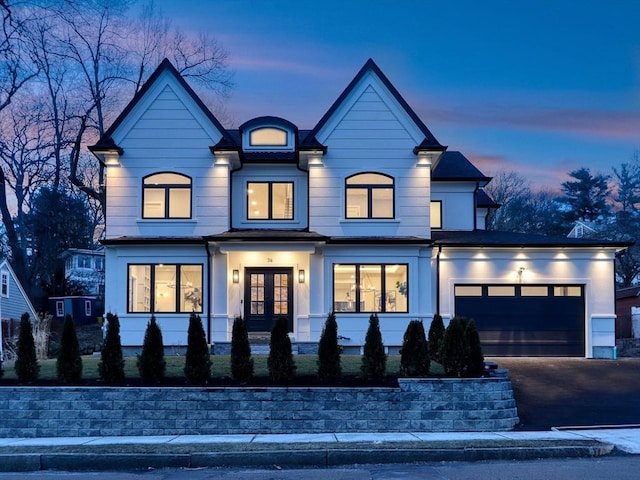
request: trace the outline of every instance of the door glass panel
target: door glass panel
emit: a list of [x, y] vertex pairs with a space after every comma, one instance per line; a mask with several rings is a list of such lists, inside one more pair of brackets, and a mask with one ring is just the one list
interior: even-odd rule
[[288, 315], [288, 274], [274, 274], [274, 315]]
[[250, 310], [252, 315], [264, 315], [264, 280], [265, 274], [251, 274], [250, 277], [251, 305]]

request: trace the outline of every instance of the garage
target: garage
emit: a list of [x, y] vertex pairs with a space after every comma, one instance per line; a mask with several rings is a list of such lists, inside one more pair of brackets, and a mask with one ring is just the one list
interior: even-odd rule
[[485, 356], [576, 356], [581, 357], [585, 355], [585, 302], [583, 285], [524, 285], [520, 284], [508, 285], [459, 285], [455, 286], [455, 315], [473, 319], [478, 329]]

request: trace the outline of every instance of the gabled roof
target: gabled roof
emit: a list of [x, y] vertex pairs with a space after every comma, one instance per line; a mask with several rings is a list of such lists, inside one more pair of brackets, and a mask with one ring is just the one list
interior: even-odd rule
[[633, 242], [618, 242], [593, 239], [569, 238], [561, 236], [553, 236], [486, 230], [475, 230], [471, 231], [432, 231], [432, 237], [436, 245], [468, 247], [541, 247], [551, 248], [556, 247], [607, 247], [623, 249], [631, 246]]
[[119, 149], [122, 154], [122, 149], [113, 142], [113, 134], [163, 73], [167, 72], [175, 78], [215, 127], [222, 135], [224, 140], [228, 134], [224, 128], [213, 114], [197, 95], [169, 60], [165, 58], [156, 69], [113, 123], [101, 137], [95, 145], [88, 147], [93, 152], [115, 149]]
[[640, 285], [636, 285], [634, 286], [617, 289], [615, 293], [616, 300], [626, 298], [634, 298], [640, 296]]
[[455, 151], [446, 151], [441, 155], [440, 159], [434, 169], [431, 177], [433, 181], [454, 181], [465, 180], [489, 182], [492, 178], [486, 176], [467, 159], [461, 152]]
[[372, 59], [369, 59], [350, 83], [338, 98], [324, 115], [305, 140], [305, 144], [314, 142], [316, 136], [356, 87], [365, 75], [370, 72], [374, 74], [380, 79], [391, 94], [406, 112], [417, 127], [424, 134], [424, 138], [421, 143], [416, 147], [422, 150], [445, 151], [446, 147], [440, 144], [435, 137], [404, 99]]
[[[19, 280], [10, 264], [5, 258], [0, 261], [0, 270], [7, 270], [11, 278], [17, 287], [20, 293], [20, 297], [24, 303], [27, 309], [32, 321], [37, 321], [38, 315], [32, 303]], [[2, 340], [2, 333], [0, 330], [0, 343]], [[6, 316], [8, 313], [5, 308], [4, 316]], [[2, 345], [0, 345], [0, 354], [2, 351]], [[20, 318], [18, 317], [16, 320]]]

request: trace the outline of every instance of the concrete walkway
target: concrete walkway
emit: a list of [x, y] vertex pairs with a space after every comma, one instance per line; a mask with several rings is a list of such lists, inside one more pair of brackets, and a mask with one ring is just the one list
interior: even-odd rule
[[612, 454], [640, 454], [640, 425], [623, 428], [568, 429], [547, 431], [408, 433], [337, 433], [293, 435], [279, 434], [203, 436], [186, 435], [172, 436], [118, 437], [12, 438], [0, 439], [0, 471], [75, 470], [132, 470], [148, 468], [159, 468], [279, 465], [284, 467], [311, 466], [331, 466], [360, 463], [393, 463], [447, 461], [465, 461], [598, 456]]

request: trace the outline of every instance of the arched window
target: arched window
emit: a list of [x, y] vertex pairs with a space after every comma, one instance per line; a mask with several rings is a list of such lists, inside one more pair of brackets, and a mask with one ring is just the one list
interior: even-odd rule
[[358, 219], [387, 219], [394, 218], [394, 181], [393, 177], [376, 173], [362, 173], [351, 176], [346, 179], [346, 207], [345, 218]]
[[190, 177], [181, 174], [165, 172], [150, 175], [143, 178], [143, 206], [142, 217], [154, 219], [184, 219], [191, 218], [191, 195], [192, 181]]

